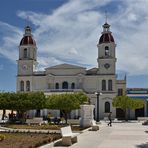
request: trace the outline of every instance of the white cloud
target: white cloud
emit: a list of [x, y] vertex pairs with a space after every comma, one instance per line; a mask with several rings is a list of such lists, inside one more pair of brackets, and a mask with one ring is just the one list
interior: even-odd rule
[[70, 54], [68, 55], [78, 55], [78, 53], [76, 49], [75, 48], [71, 48], [73, 49], [70, 49], [68, 53]]
[[11, 61], [16, 62], [16, 60], [18, 57], [18, 48], [17, 48], [19, 44], [19, 42], [22, 36], [22, 32], [16, 27], [13, 26], [6, 23], [0, 22], [0, 29], [1, 27], [0, 33], [2, 37], [0, 40], [0, 45], [1, 43], [0, 50], [0, 54], [6, 57], [11, 60]]
[[[38, 46], [38, 59], [40, 68], [46, 67], [62, 63], [69, 63], [78, 64], [91, 67], [97, 66], [97, 49], [96, 45], [98, 41], [102, 31], [102, 25], [105, 19], [104, 14], [102, 8], [107, 9], [107, 6], [114, 2], [113, 5], [117, 5], [116, 11], [109, 10], [109, 21], [108, 21], [111, 25], [111, 30], [113, 33], [114, 38], [117, 44], [117, 69], [127, 72], [131, 75], [142, 74], [148, 74], [147, 68], [148, 66], [147, 50], [148, 50], [147, 40], [148, 30], [147, 28], [148, 24], [148, 1], [142, 0], [123, 0], [125, 1], [107, 0], [104, 1], [100, 0], [71, 0], [54, 10], [52, 13], [47, 14], [32, 12], [18, 11], [17, 15], [23, 19], [27, 19], [28, 15], [31, 23], [35, 25], [35, 30], [33, 30], [33, 34]], [[19, 28], [10, 25], [5, 23], [0, 22], [0, 25], [4, 31], [3, 34], [2, 43], [0, 49], [0, 53], [10, 59], [14, 61], [18, 56], [18, 50], [16, 49], [23, 34]]]
[[47, 65], [48, 65], [52, 66], [57, 65], [61, 63], [62, 62], [58, 60], [54, 57], [45, 57], [41, 56], [41, 58], [40, 56], [38, 62], [39, 64], [38, 69], [40, 70], [44, 70], [45, 66], [47, 69]]
[[[118, 69], [121, 69], [127, 72], [131, 75], [148, 74], [148, 71], [146, 70], [148, 66], [148, 61], [147, 54], [148, 46], [147, 42], [148, 28], [147, 30], [148, 21], [147, 17], [148, 13], [147, 6], [148, 8], [148, 1], [140, 0], [142, 1], [135, 1], [133, 4], [133, 1], [127, 1], [126, 4], [127, 7], [124, 8], [124, 13], [118, 16], [117, 21], [114, 20], [114, 31], [117, 36], [116, 40], [118, 45], [117, 49], [117, 53], [118, 61], [117, 63]], [[117, 23], [118, 20], [118, 25]]]

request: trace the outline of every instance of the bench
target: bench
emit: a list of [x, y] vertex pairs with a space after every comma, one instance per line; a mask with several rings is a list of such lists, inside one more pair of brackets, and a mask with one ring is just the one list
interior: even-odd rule
[[80, 123], [79, 119], [68, 119], [67, 122], [68, 124], [72, 124], [79, 125], [79, 121]]
[[93, 120], [91, 121], [92, 131], [96, 131], [99, 130], [99, 126], [97, 125], [95, 120]]
[[146, 120], [141, 124], [144, 125], [148, 125], [148, 120]]
[[37, 124], [41, 125], [43, 122], [43, 118], [37, 117], [36, 118], [30, 119], [26, 119], [26, 123], [29, 125], [33, 124]]
[[137, 117], [137, 119], [140, 123], [140, 121], [144, 121], [148, 120], [148, 117]]
[[70, 126], [66, 126], [68, 127], [63, 127], [59, 130], [61, 130], [62, 140], [62, 145], [69, 146], [76, 142], [77, 142], [77, 135], [80, 133], [73, 133]]

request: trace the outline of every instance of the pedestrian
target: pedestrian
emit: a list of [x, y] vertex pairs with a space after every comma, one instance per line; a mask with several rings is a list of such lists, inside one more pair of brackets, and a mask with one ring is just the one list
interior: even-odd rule
[[112, 112], [110, 112], [108, 116], [109, 121], [108, 126], [112, 126], [112, 121], [111, 116], [112, 118]]

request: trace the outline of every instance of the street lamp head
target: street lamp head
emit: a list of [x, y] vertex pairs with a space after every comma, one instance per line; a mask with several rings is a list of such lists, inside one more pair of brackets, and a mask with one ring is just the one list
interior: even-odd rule
[[95, 95], [98, 95], [98, 92], [95, 92]]
[[95, 95], [102, 95], [102, 93], [100, 92], [95, 92]]

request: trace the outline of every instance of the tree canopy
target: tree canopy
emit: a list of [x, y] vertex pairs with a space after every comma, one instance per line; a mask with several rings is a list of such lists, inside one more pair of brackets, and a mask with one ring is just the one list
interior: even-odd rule
[[81, 104], [87, 101], [87, 96], [82, 93], [67, 94], [67, 93], [65, 94], [54, 94], [49, 96], [49, 101], [48, 99], [47, 107], [50, 109], [68, 110], [70, 110], [70, 111], [75, 109], [79, 109], [80, 108], [80, 104]]
[[118, 96], [114, 98], [113, 97], [113, 102], [112, 103], [114, 107], [123, 109], [123, 110], [125, 113], [125, 118], [127, 118], [127, 109], [130, 109], [128, 108], [132, 109], [136, 109], [144, 107], [144, 101], [142, 100], [129, 98], [128, 96]]
[[144, 106], [144, 102], [142, 100], [129, 98], [128, 96], [118, 96], [114, 98], [113, 101], [113, 106], [119, 108], [124, 109], [129, 108], [133, 109], [142, 108]]
[[0, 109], [7, 110], [5, 109], [11, 110], [15, 110], [19, 112], [17, 113], [21, 113], [23, 114], [28, 110], [37, 109], [41, 109], [45, 108], [47, 99], [44, 94], [43, 92], [33, 92], [23, 93], [17, 92], [19, 93], [11, 92], [3, 92], [1, 93], [0, 94]]
[[22, 93], [18, 93], [20, 92], [16, 93], [12, 92], [12, 93], [7, 92], [5, 93], [0, 93], [0, 109], [4, 109], [17, 110], [26, 110], [37, 109], [41, 109], [45, 108], [46, 100], [47, 100], [43, 92], [36, 92]]
[[67, 123], [67, 118], [68, 112], [69, 114], [72, 110], [79, 109], [81, 104], [87, 101], [87, 96], [82, 93], [77, 93], [71, 94], [65, 93], [67, 94], [55, 94], [51, 95], [48, 97], [47, 108], [52, 109], [54, 109], [61, 110], [65, 116], [66, 121]]

